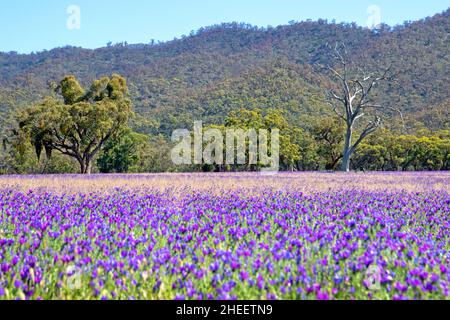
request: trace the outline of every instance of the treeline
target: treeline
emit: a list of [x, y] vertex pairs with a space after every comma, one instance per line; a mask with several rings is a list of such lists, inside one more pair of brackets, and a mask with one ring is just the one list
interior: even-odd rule
[[[229, 128], [280, 129], [280, 169], [284, 171], [338, 170], [342, 158], [342, 147], [345, 127], [334, 117], [311, 118], [307, 127], [303, 128], [290, 125], [282, 111], [272, 110], [266, 111], [241, 109], [230, 112], [222, 125], [212, 125], [203, 129], [213, 128], [223, 130]], [[442, 130], [434, 132], [424, 129], [414, 134], [404, 134], [386, 129], [380, 129], [374, 134], [368, 137], [358, 148], [351, 164], [352, 170], [363, 171], [399, 171], [450, 170], [450, 131]], [[169, 137], [161, 135], [150, 136], [134, 132], [129, 128], [125, 128], [108, 141], [95, 160], [92, 172], [97, 173], [189, 172], [236, 171], [258, 171], [258, 166], [245, 164], [241, 165], [174, 165], [171, 159], [171, 151], [176, 142], [172, 142]], [[0, 157], [0, 174], [79, 173], [79, 166], [75, 160], [56, 152], [50, 158], [43, 156], [39, 161], [31, 144], [13, 140], [2, 145]]]

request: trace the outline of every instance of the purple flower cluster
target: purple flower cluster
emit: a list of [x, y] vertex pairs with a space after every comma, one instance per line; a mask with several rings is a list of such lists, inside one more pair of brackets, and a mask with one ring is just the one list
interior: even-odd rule
[[450, 195], [444, 190], [432, 190], [425, 192], [348, 190], [308, 193], [291, 190], [277, 191], [261, 189], [257, 194], [246, 189], [233, 188], [218, 194], [202, 190], [190, 190], [178, 195], [171, 191], [156, 191], [145, 193], [122, 189], [107, 193], [78, 194], [5, 190], [0, 191], [0, 299], [283, 299], [448, 299], [450, 280]]

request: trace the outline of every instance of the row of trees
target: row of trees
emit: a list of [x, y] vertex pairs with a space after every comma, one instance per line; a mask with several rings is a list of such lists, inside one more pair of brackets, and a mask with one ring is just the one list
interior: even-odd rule
[[[230, 113], [226, 120], [226, 125], [212, 127], [222, 129], [231, 128], [280, 128], [280, 161], [281, 169], [287, 171], [338, 170], [342, 167], [348, 127], [342, 119], [330, 116], [310, 119], [310, 124], [308, 128], [302, 128], [290, 125], [282, 111], [270, 110], [264, 114], [261, 110], [248, 110], [242, 109]], [[381, 128], [373, 135], [369, 135], [359, 143], [353, 151], [354, 155], [349, 162], [349, 167], [354, 170], [391, 171], [450, 170], [450, 131], [444, 130], [433, 132], [426, 130], [422, 130], [415, 135], [407, 135]], [[365, 128], [354, 130], [358, 137], [364, 132]], [[249, 170], [248, 164], [237, 168], [237, 170]], [[209, 170], [219, 170], [224, 168], [210, 167]], [[236, 167], [229, 167], [224, 170], [236, 169]]]
[[[262, 128], [269, 129], [275, 127], [280, 128], [280, 165], [282, 170], [291, 171], [338, 170], [341, 166], [343, 157], [342, 151], [345, 141], [345, 124], [336, 117], [311, 118], [309, 128], [301, 128], [290, 125], [281, 111], [271, 110], [267, 111], [242, 109], [231, 112], [223, 125], [210, 126], [222, 130], [229, 128]], [[358, 146], [349, 166], [354, 170], [364, 171], [429, 170], [450, 170], [450, 131], [444, 130], [434, 132], [423, 130], [414, 135], [407, 135], [381, 128], [376, 135], [371, 135]], [[258, 170], [257, 166], [242, 165], [226, 166], [204, 165], [191, 165], [177, 166], [172, 163], [170, 156], [174, 144], [165, 136], [149, 136], [137, 133], [124, 126], [112, 138], [107, 141], [92, 163], [92, 172], [115, 173], [164, 172], [195, 171], [239, 171]], [[76, 158], [66, 156], [56, 149], [50, 157], [46, 156], [39, 159], [35, 156], [36, 149], [29, 143], [23, 143], [19, 135], [3, 147], [0, 173], [80, 173], [80, 164]]]

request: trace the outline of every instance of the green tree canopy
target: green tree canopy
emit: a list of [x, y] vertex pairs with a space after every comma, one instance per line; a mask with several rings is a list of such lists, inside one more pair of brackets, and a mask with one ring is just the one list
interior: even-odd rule
[[149, 149], [149, 136], [137, 133], [128, 128], [124, 129], [115, 137], [106, 142], [105, 146], [101, 154], [97, 160], [97, 164], [101, 173], [122, 173], [133, 172], [135, 167], [142, 162], [142, 159], [145, 155], [145, 151]]
[[87, 174], [91, 172], [93, 159], [99, 152], [105, 143], [127, 125], [132, 112], [132, 105], [128, 93], [126, 81], [123, 77], [115, 74], [110, 77], [105, 77], [94, 81], [88, 90], [83, 89], [74, 76], [67, 76], [57, 86], [56, 91], [62, 98], [62, 100], [52, 97], [48, 97], [41, 103], [28, 108], [19, 116], [19, 126], [21, 130], [30, 140], [35, 149], [38, 159], [45, 148], [47, 157], [51, 157], [52, 151], [56, 150], [77, 160], [82, 174]]

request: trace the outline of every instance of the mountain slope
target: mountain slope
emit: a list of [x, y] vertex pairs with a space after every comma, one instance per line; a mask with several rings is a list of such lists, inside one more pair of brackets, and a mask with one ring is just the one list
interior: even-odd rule
[[12, 110], [36, 100], [49, 93], [49, 83], [59, 81], [65, 74], [75, 74], [84, 84], [100, 76], [119, 73], [127, 77], [138, 116], [134, 124], [141, 131], [151, 133], [162, 132], [168, 134], [175, 128], [191, 125], [193, 120], [203, 120], [207, 122], [220, 122], [229, 110], [236, 108], [283, 108], [292, 116], [291, 121], [301, 123], [303, 115], [313, 115], [323, 111], [325, 107], [319, 100], [322, 93], [320, 82], [310, 67], [317, 62], [325, 62], [324, 45], [328, 43], [345, 42], [353, 58], [368, 64], [391, 65], [399, 72], [395, 85], [383, 87], [379, 95], [382, 102], [394, 104], [403, 110], [412, 128], [418, 123], [431, 129], [447, 127], [446, 121], [435, 121], [436, 117], [448, 116], [450, 72], [450, 10], [433, 17], [393, 28], [384, 27], [375, 33], [352, 24], [335, 24], [324, 21], [299, 23], [267, 29], [260, 29], [244, 24], [231, 23], [201, 29], [195, 34], [162, 44], [116, 45], [93, 50], [70, 47], [61, 48], [28, 55], [20, 55], [13, 53], [0, 53], [0, 122]]

